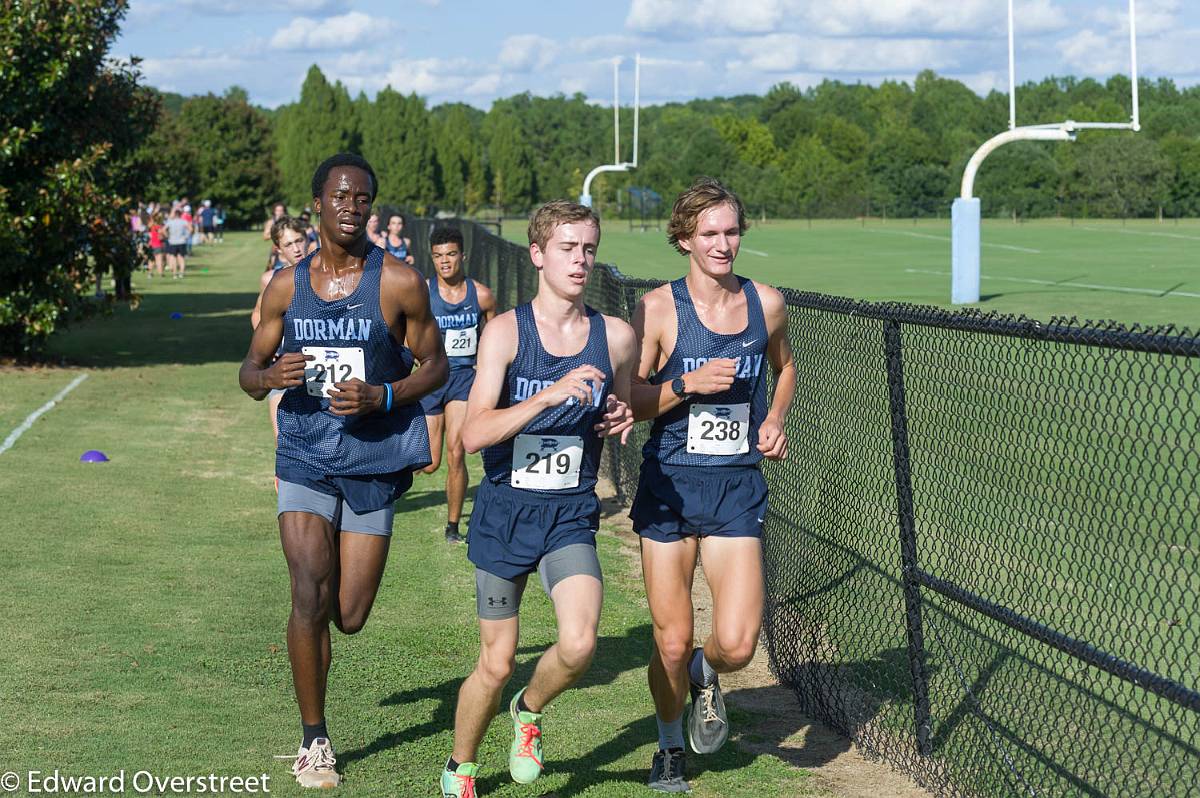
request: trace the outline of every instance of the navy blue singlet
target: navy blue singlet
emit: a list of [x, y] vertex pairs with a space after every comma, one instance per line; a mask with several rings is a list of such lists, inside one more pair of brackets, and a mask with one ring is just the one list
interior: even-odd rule
[[402, 237], [399, 245], [393, 246], [390, 241], [390, 236], [385, 234], [384, 238], [386, 250], [397, 259], [402, 260], [406, 259], [408, 255], [407, 245]]
[[[766, 384], [763, 370], [766, 363], [767, 328], [759, 296], [751, 279], [737, 277], [747, 302], [747, 327], [740, 333], [718, 334], [705, 327], [696, 312], [684, 277], [670, 282], [677, 318], [677, 339], [673, 350], [663, 368], [648, 381], [652, 384], [663, 384], [694, 370], [712, 358], [733, 358], [736, 362], [736, 374], [733, 386], [720, 394], [699, 396], [677, 406], [654, 420], [649, 438], [643, 448], [643, 457], [666, 466], [753, 466], [763, 458], [757, 448], [758, 431], [767, 413]], [[748, 452], [742, 454], [724, 455], [689, 453], [687, 449], [689, 406], [694, 403], [718, 405], [749, 404]]]
[[[587, 407], [574, 402], [545, 410], [522, 429], [520, 434], [579, 436], [584, 442], [578, 487], [559, 490], [530, 491], [544, 495], [575, 495], [593, 492], [604, 440], [592, 428], [602, 420], [607, 396], [613, 387], [613, 369], [610, 362], [605, 323], [602, 314], [589, 307], [586, 311], [590, 324], [589, 336], [582, 350], [575, 355], [560, 357], [549, 354], [542, 345], [530, 303], [515, 308], [518, 331], [517, 354], [507, 370], [498, 408], [513, 406], [551, 385], [573, 369], [583, 365], [592, 365], [604, 374], [603, 384], [593, 387], [593, 400]], [[483, 458], [487, 478], [496, 484], [511, 484], [514, 438], [484, 449]]]
[[[440, 295], [439, 282], [435, 276], [429, 279], [430, 307], [444, 338], [446, 331], [476, 328], [476, 346], [479, 338], [482, 315], [479, 305], [476, 286], [473, 280], [466, 278], [467, 289], [465, 298], [461, 302], [453, 303], [448, 302]], [[474, 368], [476, 361], [475, 355], [465, 356], [455, 356], [448, 347], [447, 352], [450, 368]]]
[[[309, 395], [304, 385], [284, 392], [278, 415], [277, 476], [292, 481], [305, 476], [316, 477], [388, 474], [417, 468], [430, 462], [428, 431], [418, 404], [401, 405], [387, 414], [380, 412], [358, 416], [338, 416], [329, 411], [328, 398]], [[394, 339], [380, 309], [380, 283], [384, 253], [377, 246], [368, 253], [359, 285], [351, 295], [328, 302], [315, 294], [310, 281], [311, 254], [295, 266], [293, 299], [284, 317], [283, 352], [300, 352], [304, 346], [357, 347], [364, 350], [365, 382], [376, 385], [408, 377], [413, 363], [411, 353]]]

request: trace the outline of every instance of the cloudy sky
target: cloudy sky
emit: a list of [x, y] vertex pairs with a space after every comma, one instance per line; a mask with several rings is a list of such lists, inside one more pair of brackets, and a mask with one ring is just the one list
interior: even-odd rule
[[[961, 80], [979, 92], [1007, 87], [1006, 0], [617, 0], [589, 2], [530, 0], [133, 0], [113, 55], [138, 57], [150, 85], [187, 94], [222, 91], [233, 83], [247, 88], [253, 102], [272, 107], [296, 99], [307, 67], [316, 62], [327, 76], [371, 95], [384, 86], [420, 93], [432, 103], [461, 100], [486, 109], [494, 99], [525, 91], [543, 95], [581, 91], [603, 102], [611, 98], [611, 59], [642, 53], [644, 103], [759, 92], [785, 79], [805, 88], [826, 78], [875, 83], [887, 78], [909, 80], [924, 67]], [[1018, 81], [1065, 73], [1102, 77], [1129, 70], [1127, 0], [1017, 0]], [[1200, 83], [1200, 3], [1195, 0], [1138, 0], [1138, 49], [1142, 74], [1188, 85]]]

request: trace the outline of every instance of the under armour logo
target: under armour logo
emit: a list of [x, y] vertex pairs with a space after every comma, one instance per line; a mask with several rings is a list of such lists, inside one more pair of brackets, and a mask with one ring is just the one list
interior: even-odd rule
[[493, 607], [498, 606], [507, 606], [508, 597], [487, 597], [488, 605]]

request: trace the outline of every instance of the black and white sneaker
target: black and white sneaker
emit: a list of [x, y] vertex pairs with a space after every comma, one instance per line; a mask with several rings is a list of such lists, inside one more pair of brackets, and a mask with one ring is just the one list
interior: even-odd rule
[[681, 793], [690, 792], [690, 786], [684, 778], [686, 758], [684, 750], [679, 748], [656, 751], [654, 755], [650, 774], [647, 784], [653, 790], [664, 792]]
[[445, 539], [447, 543], [455, 544], [463, 542], [462, 538], [456, 528], [447, 525], [445, 529]]
[[718, 680], [715, 676], [710, 684], [699, 686], [693, 683], [690, 686], [692, 704], [687, 725], [690, 747], [696, 754], [710, 754], [720, 750], [728, 736], [728, 719]]

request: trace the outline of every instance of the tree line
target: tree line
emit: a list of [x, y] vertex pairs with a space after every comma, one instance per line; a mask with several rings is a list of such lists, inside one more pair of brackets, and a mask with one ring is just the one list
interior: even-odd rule
[[[168, 169], [166, 179], [190, 178], [175, 194], [216, 195], [240, 205], [231, 222], [253, 221], [277, 195], [294, 207], [307, 204], [312, 166], [333, 151], [361, 152], [379, 172], [382, 204], [431, 211], [522, 213], [546, 199], [578, 196], [588, 170], [613, 158], [611, 109], [592, 105], [584, 95], [541, 97], [523, 94], [495, 101], [487, 112], [458, 102], [430, 107], [422, 97], [385, 88], [372, 98], [356, 96], [312, 66], [296, 102], [268, 112], [251, 107], [237, 88], [224, 95], [183, 99], [177, 112], [165, 111], [161, 129], [182, 164], [190, 152], [203, 166]], [[640, 166], [635, 172], [601, 174], [591, 189], [600, 211], [611, 214], [633, 213], [628, 188], [647, 187], [670, 199], [700, 174], [716, 175], [737, 189], [755, 215], [786, 217], [931, 216], [947, 213], [968, 159], [985, 140], [1008, 127], [1008, 95], [994, 91], [981, 97], [960, 82], [924, 71], [912, 83], [888, 81], [878, 86], [828, 81], [804, 90], [784, 82], [765, 93], [642, 108]], [[1073, 144], [1025, 142], [1003, 146], [985, 161], [975, 186], [987, 216], [1200, 216], [1200, 87], [1180, 89], [1169, 79], [1141, 82], [1143, 133], [1085, 131]], [[1130, 118], [1128, 78], [1116, 76], [1106, 81], [1053, 77], [1018, 88], [1021, 122], [1118, 121]], [[624, 110], [622, 159], [628, 159], [632, 114]]]
[[[311, 170], [328, 154], [349, 149], [370, 159], [380, 177], [379, 203], [412, 211], [519, 214], [547, 199], [578, 196], [590, 168], [611, 161], [611, 110], [591, 104], [584, 95], [541, 97], [524, 94], [496, 100], [487, 111], [456, 102], [430, 107], [424, 98], [386, 88], [370, 98], [328, 80], [316, 66], [309, 68], [298, 101], [273, 110], [255, 107], [241, 88], [189, 98], [146, 87], [136, 65], [107, 58], [127, 9], [127, 0], [23, 0], [0, 9], [0, 41], [8, 49], [0, 67], [0, 276], [0, 356], [29, 355], [65, 320], [106, 308], [105, 301], [90, 301], [97, 274], [126, 278], [141, 258], [126, 215], [138, 201], [208, 198], [225, 207], [228, 227], [255, 225], [279, 199], [298, 209], [309, 203]], [[640, 166], [635, 172], [602, 174], [591, 186], [600, 213], [616, 216], [633, 213], [630, 188], [650, 188], [668, 201], [700, 174], [716, 176], [737, 189], [754, 215], [785, 217], [930, 216], [946, 212], [971, 153], [1007, 124], [1007, 96], [996, 91], [981, 97], [961, 83], [925, 70], [912, 83], [888, 81], [876, 86], [828, 81], [804, 90], [784, 82], [763, 94], [670, 103], [642, 108]], [[987, 216], [1200, 216], [1200, 87], [1178, 88], [1171, 80], [1141, 81], [1143, 133], [1085, 132], [1075, 144], [1023, 143], [1004, 146], [985, 162], [975, 186]], [[1115, 121], [1130, 117], [1128, 78], [1117, 76], [1105, 81], [1053, 77], [1019, 87], [1022, 121]], [[632, 115], [624, 109], [622, 158], [628, 160]]]
[[[795, 217], [930, 216], [947, 213], [968, 159], [984, 141], [1008, 126], [1008, 96], [994, 90], [982, 98], [962, 83], [925, 70], [912, 83], [850, 84], [829, 80], [805, 90], [781, 83], [761, 96], [747, 95], [642, 108], [640, 166], [636, 172], [601, 174], [592, 189], [602, 212], [631, 212], [628, 187], [648, 187], [670, 199], [699, 174], [715, 175], [736, 188], [756, 215]], [[497, 100], [487, 112], [456, 102], [430, 108], [421, 97], [384, 89], [375, 97], [355, 96], [312, 66], [297, 101], [272, 113], [272, 138], [284, 196], [293, 206], [306, 203], [312, 164], [336, 149], [362, 152], [379, 172], [382, 202], [420, 210], [523, 212], [546, 199], [578, 196], [589, 168], [612, 161], [612, 110], [594, 106], [583, 95], [542, 97], [523, 94]], [[1140, 83], [1142, 132], [1085, 132], [1074, 144], [1024, 143], [1006, 145], [985, 161], [975, 188], [989, 216], [1200, 216], [1200, 88], [1180, 89], [1169, 78]], [[1102, 83], [1092, 79], [1046, 78], [1018, 90], [1022, 122], [1129, 120], [1129, 79], [1117, 75]], [[631, 113], [623, 113], [623, 158], [629, 159]]]

